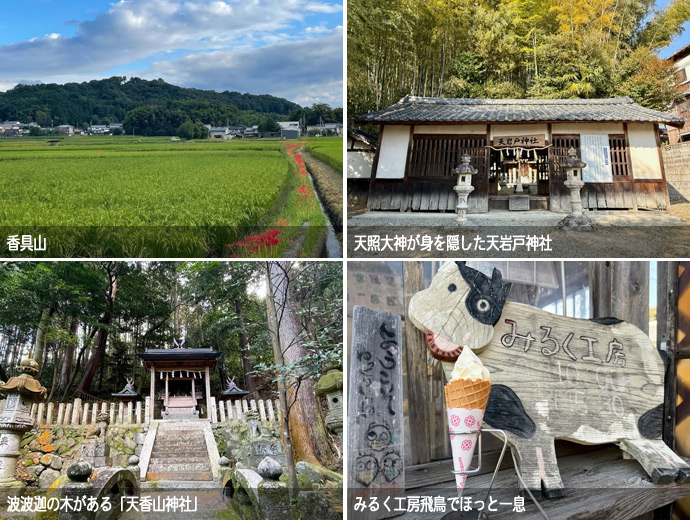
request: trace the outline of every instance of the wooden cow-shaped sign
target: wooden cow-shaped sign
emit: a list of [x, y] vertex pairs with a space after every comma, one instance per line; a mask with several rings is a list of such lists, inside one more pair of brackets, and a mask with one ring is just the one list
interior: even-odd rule
[[472, 348], [491, 374], [492, 388], [484, 420], [489, 427], [506, 430], [527, 486], [539, 496], [543, 489], [547, 497], [563, 496], [564, 490], [557, 464], [554, 439], [565, 439], [584, 444], [615, 443], [640, 463], [655, 482], [690, 481], [690, 467], [660, 440], [664, 391], [664, 363], [648, 336], [634, 325], [614, 318], [587, 320], [558, 316], [531, 306], [504, 301], [511, 287], [495, 269], [491, 278], [459, 262], [447, 262], [437, 273], [429, 288], [414, 295], [409, 304], [409, 315], [414, 325], [426, 333], [426, 342], [431, 355], [442, 361], [447, 378], [463, 348]]

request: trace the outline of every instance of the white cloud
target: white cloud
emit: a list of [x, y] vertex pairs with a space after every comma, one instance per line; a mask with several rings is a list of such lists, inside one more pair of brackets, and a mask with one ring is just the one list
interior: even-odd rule
[[0, 46], [0, 76], [7, 82], [23, 77], [40, 76], [44, 82], [53, 81], [58, 77], [79, 76], [101, 73], [109, 69], [147, 58], [159, 52], [178, 50], [202, 51], [243, 45], [245, 38], [263, 42], [285, 39], [284, 31], [294, 23], [303, 20], [306, 15], [317, 13], [336, 13], [342, 11], [342, 5], [309, 0], [305, 5], [298, 0], [248, 0], [244, 1], [226, 0], [147, 0], [123, 1], [111, 4], [110, 10], [90, 21], [73, 22], [78, 32], [73, 38], [50, 34], [42, 37]]
[[266, 93], [286, 98], [305, 106], [317, 102], [326, 102], [334, 106], [342, 106], [342, 65], [343, 34], [341, 26], [324, 36], [304, 41], [281, 43], [239, 52], [227, 51], [217, 51], [193, 54], [177, 60], [156, 62], [152, 65], [151, 70], [140, 74], [145, 77], [161, 77], [176, 84], [190, 87], [247, 92], [258, 94]]
[[312, 27], [307, 27], [304, 32], [310, 35], [323, 34], [331, 31], [323, 24], [320, 25]]

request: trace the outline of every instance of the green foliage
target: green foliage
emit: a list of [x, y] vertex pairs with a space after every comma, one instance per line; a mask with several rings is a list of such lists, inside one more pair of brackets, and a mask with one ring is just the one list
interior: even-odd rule
[[348, 5], [348, 112], [352, 117], [391, 105], [407, 94], [422, 96], [485, 98], [513, 97], [544, 98], [589, 98], [629, 95], [644, 106], [665, 110], [674, 96], [675, 77], [670, 66], [656, 56], [658, 51], [682, 32], [684, 23], [690, 19], [690, 0], [673, 0], [659, 10], [651, 0], [602, 1], [574, 0], [510, 0], [505, 2], [460, 0], [455, 2], [412, 0], [398, 0], [374, 5], [366, 0], [352, 0]]
[[[303, 222], [310, 222], [308, 233], [318, 238], [325, 233], [325, 217], [315, 199], [311, 181], [298, 173], [280, 141], [241, 140], [171, 143], [169, 138], [93, 137], [63, 138], [57, 147], [48, 146], [45, 140], [22, 140], [22, 147], [16, 147], [17, 140], [1, 140], [0, 160], [13, 164], [0, 179], [0, 189], [7, 192], [6, 204], [0, 207], [0, 219], [7, 225], [29, 230], [41, 226], [61, 226], [50, 229], [54, 256], [132, 257], [151, 256], [228, 256], [234, 254], [245, 256], [280, 256], [299, 232]], [[261, 234], [273, 228], [279, 229], [279, 241], [269, 249], [232, 251], [227, 245], [244, 241], [250, 233]], [[313, 251], [311, 240], [304, 244], [305, 255], [317, 256], [320, 251]], [[164, 233], [159, 226], [167, 226]]]
[[[137, 78], [111, 77], [111, 78], [80, 83], [28, 85], [19, 85], [0, 95], [0, 119], [34, 120], [42, 126], [65, 124], [80, 125], [85, 121], [90, 121], [94, 124], [107, 124], [124, 120], [128, 112], [136, 108], [154, 106], [174, 112], [179, 109], [187, 115], [174, 126], [174, 130], [188, 117], [193, 120], [199, 118], [214, 125], [223, 123], [231, 114], [239, 117], [242, 112], [255, 113], [279, 114], [283, 116], [300, 107], [295, 103], [269, 95], [253, 95], [226, 91], [222, 93], [174, 86], [160, 79], [150, 81]], [[153, 130], [145, 135], [172, 135], [170, 131], [162, 133]], [[165, 118], [172, 120], [172, 116]]]
[[[0, 92], [0, 120], [15, 119], [26, 122], [34, 121], [43, 127], [69, 123], [80, 128], [87, 121], [93, 124], [108, 124], [121, 121], [124, 125], [124, 133], [148, 136], [172, 136], [188, 120], [195, 124], [194, 135], [188, 138], [207, 138], [207, 131], [198, 128], [205, 123], [213, 126], [243, 124], [248, 126], [262, 123], [267, 117], [274, 120], [300, 119], [304, 114], [309, 124], [316, 124], [320, 115], [327, 122], [342, 122], [342, 108], [333, 109], [326, 104], [316, 104], [306, 109], [287, 100], [268, 95], [241, 94], [237, 92], [219, 92], [177, 87], [160, 79], [150, 81], [137, 78], [114, 77], [107, 79], [78, 83], [35, 85], [19, 85], [4, 93]], [[112, 135], [121, 135], [118, 130]]]
[[684, 97], [676, 89], [676, 79], [672, 64], [655, 56], [648, 48], [643, 47], [634, 51], [622, 61], [620, 70], [621, 84], [620, 91], [642, 105], [657, 110], [667, 110], [671, 103], [675, 101], [679, 101]]
[[321, 137], [308, 142], [307, 147], [312, 155], [318, 159], [328, 164], [342, 174], [343, 168], [343, 137]]
[[[334, 366], [342, 366], [343, 346], [342, 323], [342, 289], [342, 262], [318, 262], [313, 263], [300, 264], [302, 268], [290, 281], [294, 297], [298, 304], [298, 314], [301, 326], [300, 340], [303, 347], [307, 350], [307, 354], [292, 364], [279, 365], [263, 363], [256, 364], [254, 371], [264, 377], [271, 377], [275, 381], [283, 381], [290, 386], [298, 385], [302, 379], [318, 379]], [[282, 311], [278, 309], [279, 316]]]
[[321, 122], [328, 123], [343, 123], [343, 108], [331, 108], [328, 104], [322, 103], [316, 103], [309, 107], [299, 108], [291, 111], [287, 119], [293, 121], [305, 121], [306, 125], [315, 125]]
[[280, 125], [274, 120], [270, 118], [266, 118], [265, 120], [261, 122], [258, 128], [258, 132], [279, 132], [281, 129]]
[[179, 127], [177, 131], [177, 135], [182, 138], [188, 140], [192, 140], [195, 136], [195, 126], [193, 122], [188, 119]]
[[[136, 385], [146, 386], [147, 374], [137, 355], [146, 349], [171, 347], [173, 338], [185, 338], [187, 347], [206, 347], [222, 354], [212, 378], [215, 392], [225, 386], [225, 377], [237, 376], [241, 386], [244, 367], [238, 337], [243, 330], [249, 343], [248, 367], [273, 364], [273, 353], [266, 316], [266, 304], [259, 288], [263, 287], [264, 265], [256, 262], [219, 262], [120, 262], [117, 289], [103, 370], [102, 385], [95, 383], [90, 393], [106, 396], [122, 389], [128, 377], [133, 377]], [[107, 304], [102, 290], [107, 284], [107, 262], [0, 262], [0, 338], [5, 349], [19, 344], [23, 350], [29, 345], [44, 308], [54, 309], [47, 332], [48, 362], [41, 376], [41, 383], [51, 389], [54, 363], [61, 367], [69, 346], [75, 347], [75, 354], [83, 347], [86, 355], [96, 346], [88, 339], [99, 326]], [[324, 331], [313, 339], [327, 347], [332, 343], [342, 348], [340, 341], [342, 313], [337, 300], [342, 297], [342, 268], [340, 263], [305, 263], [303, 279], [294, 285], [304, 303], [303, 320], [316, 320], [325, 324]], [[275, 387], [270, 377], [259, 377], [254, 379], [262, 395], [267, 398]], [[309, 303], [305, 292], [312, 289], [319, 292], [318, 298]], [[81, 330], [78, 335], [69, 329], [74, 319]], [[243, 308], [242, 319], [236, 312], [238, 302]], [[176, 309], [179, 323], [177, 331], [173, 318]], [[12, 367], [4, 366], [12, 376], [17, 372]]]

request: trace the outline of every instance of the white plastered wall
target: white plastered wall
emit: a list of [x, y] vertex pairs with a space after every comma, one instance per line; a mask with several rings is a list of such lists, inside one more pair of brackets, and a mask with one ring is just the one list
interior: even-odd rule
[[487, 129], [487, 124], [460, 124], [458, 125], [419, 125], [415, 126], [414, 131], [415, 134], [437, 134], [452, 135], [469, 134], [486, 135]]
[[652, 123], [628, 123], [628, 133], [633, 175], [635, 179], [663, 179], [654, 126]]
[[380, 138], [380, 149], [376, 175], [376, 179], [400, 179], [404, 178], [410, 134], [410, 126], [388, 125], [384, 127], [382, 135]]
[[617, 134], [624, 134], [624, 128], [623, 123], [552, 123], [552, 134], [596, 134], [600, 135]]
[[544, 135], [548, 140], [547, 131], [547, 124], [543, 123], [534, 123], [530, 124], [512, 124], [508, 125], [502, 124], [491, 124], [491, 140], [495, 137], [513, 136], [532, 135]]
[[376, 154], [372, 151], [351, 151], [347, 150], [347, 178], [352, 179], [369, 179], [371, 176], [373, 161]]

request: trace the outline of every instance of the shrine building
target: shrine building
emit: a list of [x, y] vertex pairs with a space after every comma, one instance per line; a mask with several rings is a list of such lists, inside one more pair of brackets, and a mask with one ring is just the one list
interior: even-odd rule
[[[570, 212], [570, 193], [564, 184], [566, 173], [560, 165], [571, 146], [587, 165], [581, 172], [585, 183], [581, 196], [584, 209], [639, 209], [666, 210], [670, 205], [660, 146], [659, 125], [683, 127], [683, 117], [642, 107], [629, 98], [536, 100], [532, 99], [471, 99], [431, 98], [407, 96], [386, 109], [359, 116], [357, 123], [380, 126], [378, 147], [370, 170], [363, 168], [349, 175], [351, 179], [368, 178], [368, 210], [455, 212], [457, 175], [452, 172], [465, 152], [470, 153], [472, 166], [478, 170], [472, 177], [473, 190], [468, 199], [469, 213], [514, 209]], [[523, 203], [513, 209], [510, 197], [517, 194]]]
[[[205, 410], [211, 410], [210, 372], [214, 370], [216, 361], [220, 353], [214, 352], [209, 348], [175, 348], [171, 349], [148, 349], [139, 356], [143, 361], [150, 372], [150, 394], [151, 398], [150, 419], [194, 419], [200, 417], [201, 403], [205, 404]], [[160, 404], [160, 417], [155, 417], [157, 408], [156, 403]]]

